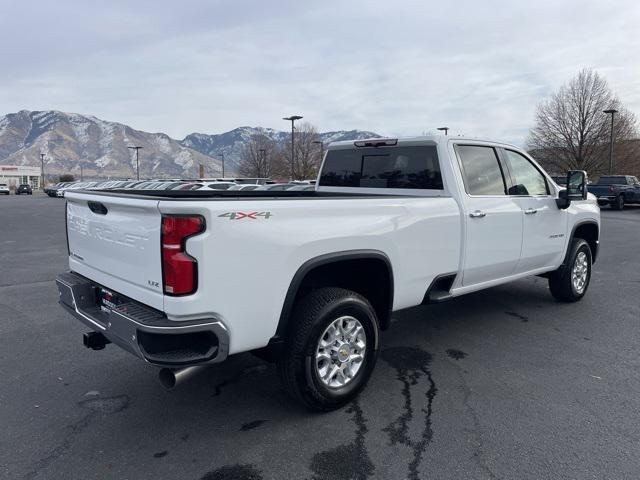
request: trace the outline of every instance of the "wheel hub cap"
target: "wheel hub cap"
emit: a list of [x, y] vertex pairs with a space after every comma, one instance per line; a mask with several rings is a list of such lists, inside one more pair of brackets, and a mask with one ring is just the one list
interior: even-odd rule
[[349, 346], [347, 345], [342, 345], [338, 351], [337, 356], [338, 360], [342, 363], [346, 362], [348, 361], [351, 354], [351, 350]]
[[315, 355], [315, 366], [316, 372], [322, 383], [331, 388], [340, 388], [352, 381], [360, 370], [364, 361], [366, 349], [366, 334], [360, 321], [351, 316], [342, 316], [333, 321], [324, 331], [318, 342]]
[[583, 252], [579, 252], [574, 263], [571, 274], [573, 287], [576, 293], [581, 294], [585, 289], [588, 277], [588, 264], [587, 255]]

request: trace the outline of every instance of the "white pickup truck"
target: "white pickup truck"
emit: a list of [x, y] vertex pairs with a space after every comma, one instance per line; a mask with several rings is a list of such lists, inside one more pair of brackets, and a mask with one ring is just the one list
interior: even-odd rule
[[219, 362], [232, 354], [251, 351], [276, 362], [286, 390], [312, 410], [330, 410], [345, 404], [363, 388], [373, 369], [379, 347], [379, 331], [389, 328], [392, 311], [445, 300], [531, 275], [548, 277], [551, 294], [560, 301], [574, 302], [586, 294], [599, 243], [600, 213], [595, 197], [587, 193], [585, 172], [569, 171], [566, 188], [559, 188], [527, 153], [511, 145], [465, 138], [444, 136], [401, 139], [378, 139], [331, 144], [325, 155], [315, 191], [67, 191], [66, 216], [70, 270], [57, 278], [60, 304], [92, 330], [85, 337], [85, 345], [98, 350], [111, 341], [152, 365], [163, 367], [159, 377], [170, 386], [208, 364]]

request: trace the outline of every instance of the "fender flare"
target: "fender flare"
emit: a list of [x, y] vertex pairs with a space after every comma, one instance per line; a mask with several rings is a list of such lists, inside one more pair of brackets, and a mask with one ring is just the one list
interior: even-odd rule
[[561, 264], [560, 269], [566, 268], [568, 264], [568, 257], [570, 253], [571, 243], [575, 237], [575, 233], [578, 228], [584, 225], [592, 225], [596, 227], [598, 234], [596, 241], [596, 246], [592, 253], [592, 263], [595, 263], [597, 256], [599, 248], [600, 227], [598, 223], [595, 219], [585, 219], [577, 222], [573, 226], [567, 244], [565, 255]]
[[393, 271], [390, 259], [384, 252], [378, 250], [361, 249], [357, 250], [352, 250], [328, 253], [309, 259], [300, 266], [294, 275], [287, 291], [274, 337], [271, 339], [270, 343], [277, 343], [283, 341], [289, 326], [291, 312], [299, 289], [303, 281], [307, 274], [317, 267], [333, 263], [349, 260], [370, 259], [381, 260], [386, 266], [389, 277], [389, 318], [393, 308], [394, 288], [394, 282]]

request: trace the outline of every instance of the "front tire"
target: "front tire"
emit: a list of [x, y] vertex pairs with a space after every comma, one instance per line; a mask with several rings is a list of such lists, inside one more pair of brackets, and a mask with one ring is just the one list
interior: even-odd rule
[[369, 379], [377, 358], [379, 329], [378, 320], [374, 309], [364, 297], [350, 290], [330, 287], [314, 290], [295, 304], [291, 319], [291, 330], [285, 342], [284, 350], [278, 361], [278, 370], [284, 386], [289, 394], [308, 408], [317, 411], [330, 411], [345, 405], [359, 393]]
[[551, 293], [557, 300], [565, 302], [574, 302], [578, 301], [585, 295], [588, 288], [591, 276], [592, 266], [592, 257], [591, 250], [588, 244], [585, 240], [577, 238], [572, 241], [567, 264], [551, 274], [549, 278], [549, 286]]

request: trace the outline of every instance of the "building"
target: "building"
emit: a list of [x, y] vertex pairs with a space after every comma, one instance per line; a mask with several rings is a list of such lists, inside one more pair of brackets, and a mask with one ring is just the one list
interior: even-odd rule
[[18, 166], [0, 165], [0, 183], [6, 183], [10, 188], [15, 187], [21, 184], [29, 184], [34, 189], [40, 188], [41, 171], [39, 167], [25, 166]]

